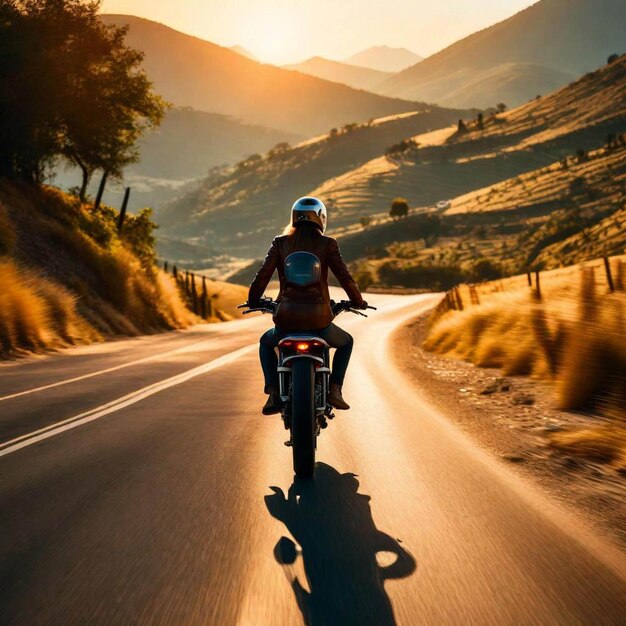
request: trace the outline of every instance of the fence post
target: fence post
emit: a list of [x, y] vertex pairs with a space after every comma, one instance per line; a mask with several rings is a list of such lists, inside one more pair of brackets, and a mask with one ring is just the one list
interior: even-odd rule
[[186, 269], [185, 274], [184, 283], [185, 293], [188, 297], [190, 294], [190, 288], [189, 275], [189, 271], [187, 270]]
[[194, 314], [198, 315], [198, 298], [196, 284], [196, 276], [192, 272], [191, 277], [191, 287], [192, 305]]
[[463, 303], [459, 287], [455, 287], [455, 293], [458, 305], [459, 310], [463, 312]]
[[603, 258], [604, 262], [605, 270], [610, 293], [614, 292], [614, 285], [612, 276], [611, 271], [610, 263], [608, 258], [609, 257], [605, 256]]
[[178, 272], [177, 267], [178, 266], [174, 265], [172, 270], [172, 274], [175, 280], [178, 281]]
[[202, 282], [201, 301], [200, 299], [201, 307], [201, 315], [203, 319], [207, 319], [207, 293], [206, 280], [206, 276], [202, 276]]
[[624, 289], [624, 271], [625, 263], [618, 259], [616, 263], [616, 273], [615, 288], [621, 291], [625, 290]]
[[532, 276], [530, 270], [528, 273], [527, 271], [527, 276], [528, 286], [532, 288]]
[[98, 190], [94, 205], [94, 209], [98, 209], [100, 205], [103, 195], [107, 180], [108, 176], [108, 171], [105, 170], [102, 177]]
[[125, 218], [130, 192], [130, 187], [126, 187], [124, 197], [118, 220], [117, 228], [118, 232], [121, 232]]
[[540, 271], [537, 270], [535, 273], [536, 289], [536, 295], [538, 299], [541, 299], [540, 275]]
[[165, 273], [168, 273], [168, 269], [169, 269], [167, 261], [164, 261], [163, 269]]

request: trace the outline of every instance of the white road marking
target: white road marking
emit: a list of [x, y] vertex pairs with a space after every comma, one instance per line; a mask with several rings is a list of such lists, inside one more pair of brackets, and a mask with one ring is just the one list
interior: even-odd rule
[[69, 384], [108, 373], [151, 361], [164, 357], [187, 351], [193, 348], [197, 349], [200, 345], [205, 344], [214, 343], [216, 337], [209, 339], [204, 339], [184, 345], [184, 346], [161, 353], [152, 355], [133, 361], [124, 363], [101, 370], [95, 371], [90, 373], [29, 389], [0, 397], [0, 402], [19, 397], [43, 391], [60, 386]]
[[244, 355], [257, 348], [256, 343], [240, 349], [182, 373], [145, 387], [101, 406], [80, 414], [0, 444], [0, 457], [7, 455], [38, 442], [52, 437], [120, 410], [167, 389], [185, 382], [193, 378], [232, 363]]

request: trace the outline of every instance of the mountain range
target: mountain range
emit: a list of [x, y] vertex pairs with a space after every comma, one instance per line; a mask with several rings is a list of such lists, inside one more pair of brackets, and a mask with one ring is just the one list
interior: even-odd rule
[[623, 52], [626, 45], [626, 2], [622, 0], [542, 0], [511, 17], [461, 40], [417, 64], [390, 77], [377, 87], [378, 92], [399, 97], [446, 104], [450, 106], [467, 106], [468, 96], [474, 106], [483, 107], [496, 105], [493, 98], [514, 106], [545, 92], [540, 87], [554, 88], [600, 65], [610, 54]]
[[373, 90], [392, 74], [387, 72], [326, 59], [322, 57], [316, 56], [297, 64], [283, 66], [286, 68], [335, 82], [344, 84], [357, 89]]
[[257, 62], [231, 50], [201, 39], [184, 34], [164, 25], [138, 17], [123, 15], [103, 15], [102, 20], [106, 23], [129, 27], [127, 41], [129, 45], [144, 52], [144, 67], [159, 93], [169, 101], [178, 106], [192, 107], [198, 110], [224, 114], [252, 123], [309, 136], [328, 131], [331, 127], [419, 109], [416, 103], [366, 92], [304, 74]]
[[359, 52], [346, 59], [343, 63], [364, 67], [383, 72], [398, 72], [414, 65], [423, 60], [424, 58], [404, 48], [395, 48], [384, 45], [380, 46], [374, 46]]

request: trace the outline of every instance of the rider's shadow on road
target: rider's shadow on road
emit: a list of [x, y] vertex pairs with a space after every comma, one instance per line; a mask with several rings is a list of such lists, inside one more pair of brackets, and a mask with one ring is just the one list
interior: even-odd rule
[[[305, 589], [301, 581], [291, 573], [298, 554], [292, 541], [285, 537], [281, 538], [274, 550], [275, 558], [285, 566], [298, 604], [307, 626], [360, 625], [392, 626], [396, 623], [392, 607], [384, 587], [384, 580], [409, 576], [416, 568], [415, 560], [395, 539], [377, 529], [372, 518], [369, 496], [357, 493], [359, 485], [354, 474], [341, 474], [327, 464], [318, 463], [314, 480], [295, 480], [285, 497], [281, 488], [271, 487], [274, 493], [265, 497], [267, 507], [272, 516], [283, 522], [301, 548], [304, 567], [310, 592]], [[393, 553], [389, 564], [382, 566], [377, 562], [377, 553]]]

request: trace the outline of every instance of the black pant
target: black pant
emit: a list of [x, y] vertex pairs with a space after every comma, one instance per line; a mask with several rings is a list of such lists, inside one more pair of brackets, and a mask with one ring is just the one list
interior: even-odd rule
[[269, 386], [278, 388], [278, 376], [277, 372], [278, 362], [277, 355], [275, 350], [280, 340], [290, 335], [309, 334], [319, 337], [336, 349], [332, 364], [332, 371], [330, 382], [342, 386], [349, 362], [353, 346], [353, 338], [348, 332], [331, 323], [330, 325], [322, 329], [310, 331], [288, 331], [275, 327], [267, 331], [260, 339], [259, 355], [265, 379], [266, 391]]

